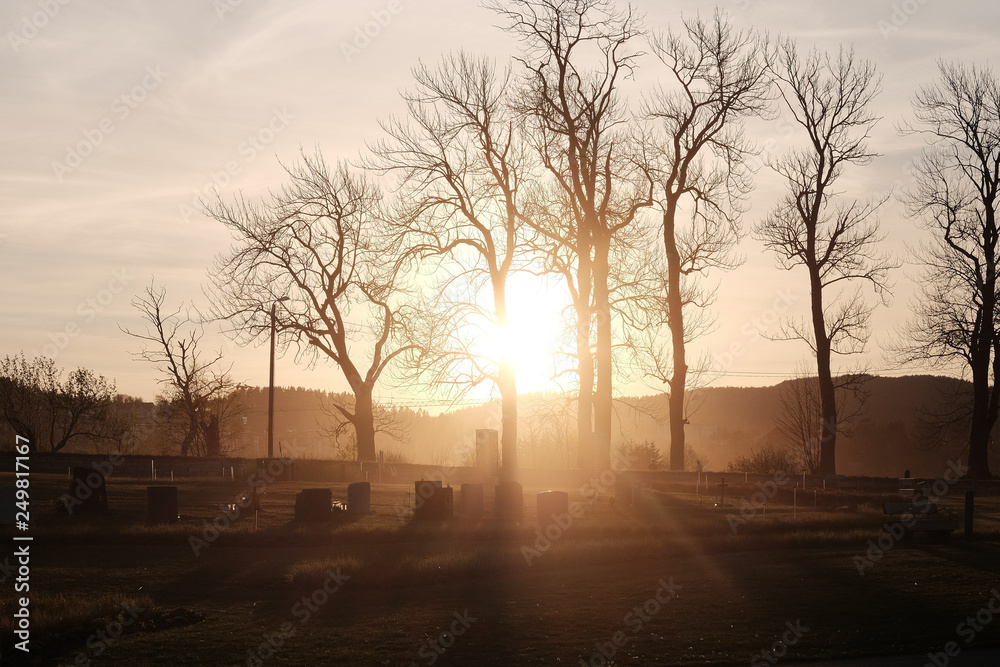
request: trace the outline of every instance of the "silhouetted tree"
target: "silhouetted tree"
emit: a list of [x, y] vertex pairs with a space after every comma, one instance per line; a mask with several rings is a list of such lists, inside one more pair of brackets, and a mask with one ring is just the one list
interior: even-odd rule
[[821, 412], [821, 473], [834, 475], [838, 415], [832, 356], [864, 352], [870, 333], [869, 323], [872, 306], [864, 300], [861, 287], [849, 291], [841, 285], [851, 282], [866, 282], [885, 303], [889, 296], [888, 272], [898, 264], [878, 250], [882, 240], [875, 212], [887, 198], [868, 201], [844, 200], [834, 187], [846, 167], [867, 165], [877, 155], [868, 148], [868, 135], [878, 119], [869, 108], [881, 85], [872, 63], [856, 59], [853, 52], [840, 50], [835, 56], [814, 50], [804, 59], [791, 39], [782, 39], [769, 53], [769, 67], [789, 111], [808, 139], [806, 146], [783, 157], [771, 165], [786, 181], [788, 191], [769, 216], [754, 226], [754, 235], [776, 254], [782, 269], [805, 266], [810, 293], [810, 323], [785, 321], [778, 339], [806, 341], [816, 356]]
[[[823, 434], [822, 415], [818, 377], [810, 374], [804, 369], [799, 369], [794, 379], [779, 385], [778, 404], [775, 416], [775, 428], [784, 439], [789, 450], [810, 474], [817, 474], [821, 471]], [[869, 381], [872, 377], [865, 374], [848, 374], [833, 377], [837, 399], [838, 433], [851, 437], [857, 419], [863, 412], [869, 392]]]
[[40, 356], [28, 361], [22, 352], [12, 357], [6, 355], [0, 365], [0, 414], [17, 434], [28, 439], [32, 451], [60, 451], [72, 442], [83, 440], [117, 442], [124, 439], [128, 426], [124, 420], [117, 418], [113, 406], [116, 395], [115, 383], [92, 371], [82, 367], [72, 371], [63, 380], [63, 371], [56, 367], [54, 360]]
[[1000, 230], [997, 223], [997, 209], [1000, 198], [1000, 82], [988, 68], [940, 62], [938, 82], [922, 87], [913, 101], [915, 121], [903, 130], [923, 136], [929, 144], [915, 166], [915, 185], [904, 197], [909, 210], [934, 237], [914, 252], [924, 267], [919, 295], [914, 304], [915, 317], [905, 330], [900, 352], [904, 361], [918, 361], [951, 368], [960, 367], [964, 377], [971, 376], [971, 397], [957, 401], [940, 415], [950, 431], [957, 423], [967, 423], [970, 475], [978, 478], [991, 477], [988, 452], [1000, 408], [1000, 393], [996, 385], [1000, 363], [1000, 330], [998, 326], [998, 267], [1000, 263]]
[[135, 332], [123, 327], [123, 332], [143, 342], [141, 349], [133, 354], [134, 358], [153, 364], [161, 374], [158, 383], [165, 389], [164, 398], [170, 407], [162, 406], [161, 415], [171, 415], [158, 426], [180, 441], [180, 455], [199, 454], [210, 456], [222, 456], [222, 432], [231, 430], [243, 413], [235, 395], [239, 386], [230, 376], [230, 367], [222, 368], [222, 351], [207, 354], [199, 347], [204, 334], [202, 326], [179, 309], [168, 312], [164, 309], [166, 290], [151, 283], [142, 295], [134, 298], [131, 303], [144, 321], [145, 331]]
[[[613, 383], [613, 345], [611, 303], [610, 258], [615, 234], [632, 223], [640, 209], [650, 204], [649, 186], [634, 169], [636, 147], [623, 126], [630, 120], [619, 89], [622, 80], [630, 75], [640, 54], [631, 47], [644, 30], [631, 7], [619, 12], [610, 0], [512, 0], [487, 2], [524, 46], [518, 59], [525, 67], [520, 103], [533, 144], [554, 183], [555, 205], [567, 214], [563, 225], [552, 231], [535, 224], [536, 231], [572, 248], [579, 370], [578, 439], [582, 466], [610, 469]], [[593, 366], [589, 366], [592, 328], [597, 332]]]
[[212, 272], [214, 316], [231, 321], [238, 342], [267, 341], [271, 330], [271, 307], [282, 298], [290, 299], [275, 309], [275, 324], [279, 346], [296, 343], [299, 356], [314, 364], [321, 359], [330, 359], [340, 368], [354, 395], [353, 405], [333, 403], [334, 408], [355, 427], [359, 461], [375, 460], [374, 389], [389, 365], [399, 356], [412, 348], [401, 341], [407, 301], [397, 284], [392, 257], [387, 257], [383, 243], [387, 235], [382, 210], [382, 194], [375, 185], [341, 165], [332, 173], [319, 153], [312, 157], [303, 156], [300, 165], [285, 169], [292, 181], [268, 199], [255, 204], [240, 196], [231, 205], [220, 200], [209, 208], [208, 213], [234, 233], [236, 244], [231, 251], [217, 258]]
[[[648, 168], [657, 185], [655, 198], [662, 213], [662, 238], [666, 261], [662, 317], [670, 333], [670, 370], [663, 369], [663, 380], [668, 384], [670, 432], [669, 469], [683, 471], [685, 454], [685, 394], [690, 376], [685, 345], [693, 339], [686, 320], [686, 311], [707, 306], [711, 293], [698, 288], [695, 278], [712, 269], [731, 269], [740, 263], [733, 251], [741, 236], [739, 217], [743, 210], [743, 199], [752, 186], [746, 160], [754, 149], [746, 135], [743, 121], [751, 117], [767, 115], [770, 102], [770, 84], [761, 54], [765, 44], [752, 34], [735, 30], [718, 10], [711, 21], [700, 18], [685, 20], [683, 31], [653, 38], [652, 51], [669, 68], [671, 88], [659, 88], [646, 101], [646, 114], [654, 125], [647, 142]], [[695, 332], [704, 329], [704, 319], [693, 323]]]
[[[447, 57], [436, 68], [421, 64], [413, 69], [417, 88], [404, 94], [409, 113], [407, 120], [392, 119], [382, 124], [390, 138], [373, 146], [375, 168], [399, 176], [401, 205], [388, 223], [403, 262], [436, 266], [436, 284], [422, 311], [425, 315], [413, 339], [420, 352], [411, 355], [413, 376], [440, 390], [462, 394], [486, 381], [499, 389], [501, 400], [502, 478], [514, 479], [517, 468], [517, 391], [515, 370], [504, 349], [488, 349], [481, 341], [490, 339], [503, 345], [508, 323], [508, 280], [524, 257], [520, 198], [531, 169], [518, 122], [510, 106], [510, 72], [499, 72], [490, 60], [460, 54]], [[489, 302], [481, 303], [482, 291]]]

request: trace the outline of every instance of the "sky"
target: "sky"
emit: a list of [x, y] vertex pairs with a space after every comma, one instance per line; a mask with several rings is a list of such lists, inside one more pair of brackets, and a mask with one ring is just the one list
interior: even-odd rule
[[[119, 391], [151, 399], [157, 390], [155, 369], [129, 355], [139, 347], [119, 329], [142, 327], [131, 300], [154, 280], [167, 289], [168, 305], [206, 308], [209, 266], [232, 242], [225, 228], [198, 212], [199, 193], [261, 195], [285, 182], [281, 165], [318, 146], [329, 161], [357, 158], [368, 142], [383, 137], [377, 121], [403, 109], [398, 92], [410, 86], [410, 68], [421, 59], [432, 64], [447, 52], [463, 49], [507, 61], [518, 48], [489, 11], [467, 0], [359, 0], [348, 3], [263, 0], [184, 0], [172, 4], [152, 1], [10, 0], [0, 5], [0, 327], [0, 354], [47, 354], [65, 369], [84, 365], [116, 380]], [[830, 49], [853, 45], [859, 56], [873, 60], [884, 79], [873, 109], [881, 118], [870, 144], [881, 156], [872, 165], [844, 175], [842, 191], [862, 198], [907, 188], [906, 163], [920, 151], [920, 139], [899, 135], [914, 91], [935, 78], [938, 58], [995, 66], [1000, 44], [1000, 6], [983, 0], [946, 3], [934, 0], [777, 3], [763, 0], [735, 0], [719, 4], [738, 26], [788, 34], [803, 46]], [[777, 316], [804, 316], [808, 299], [801, 273], [781, 271], [761, 246], [748, 237], [740, 248], [747, 261], [733, 273], [711, 276], [718, 289], [716, 330], [695, 344], [696, 354], [712, 354], [718, 385], [769, 385], [789, 376], [810, 357], [803, 342], [772, 342], [757, 333], [771, 329]], [[876, 311], [869, 354], [857, 360], [877, 372], [900, 374], [886, 364], [880, 346], [909, 314], [918, 268], [906, 264], [894, 274], [893, 303]], [[238, 381], [267, 384], [267, 347], [238, 347], [210, 326], [204, 344], [223, 349]], [[347, 387], [334, 367], [304, 368], [290, 352], [277, 360], [276, 383], [340, 391]], [[662, 31], [678, 25], [681, 17], [713, 11], [709, 3], [635, 0], [650, 29]], [[923, 233], [892, 199], [880, 213], [887, 248], [905, 259], [906, 244], [919, 243]], [[763, 216], [781, 194], [780, 183], [763, 169], [744, 219], [745, 228]], [[754, 128], [753, 140], [770, 152], [797, 138], [777, 120]], [[384, 387], [381, 397], [420, 400], [420, 392]], [[621, 393], [659, 391], [655, 385], [618, 387]]]

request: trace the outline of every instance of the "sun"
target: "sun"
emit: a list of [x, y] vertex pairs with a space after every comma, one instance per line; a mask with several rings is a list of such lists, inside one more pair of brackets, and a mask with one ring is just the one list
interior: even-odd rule
[[565, 356], [559, 353], [565, 349], [566, 330], [563, 311], [568, 304], [568, 297], [555, 281], [546, 281], [538, 277], [526, 275], [517, 275], [508, 282], [507, 299], [508, 321], [496, 334], [492, 345], [499, 361], [507, 360], [514, 367], [518, 394], [545, 391], [556, 391], [561, 388], [554, 379], [561, 361], [565, 363]]

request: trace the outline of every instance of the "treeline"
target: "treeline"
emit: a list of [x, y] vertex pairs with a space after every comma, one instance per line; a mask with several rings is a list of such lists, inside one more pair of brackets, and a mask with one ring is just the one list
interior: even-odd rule
[[[186, 416], [163, 395], [152, 402], [116, 393], [112, 382], [87, 368], [64, 373], [46, 358], [27, 360], [20, 354], [0, 362], [0, 401], [6, 443], [13, 443], [15, 434], [29, 438], [35, 451], [180, 455], [186, 435]], [[966, 432], [960, 429], [944, 440], [927, 420], [950, 396], [971, 394], [970, 383], [942, 377], [912, 376], [897, 378], [868, 378], [864, 404], [841, 441], [842, 474], [873, 476], [900, 476], [907, 469], [917, 476], [933, 477], [945, 469], [948, 460], [968, 460]], [[817, 472], [817, 459], [811, 460], [794, 433], [779, 426], [789, 410], [788, 396], [801, 394], [813, 379], [801, 378], [765, 388], [703, 388], [692, 392], [685, 469], [693, 471], [699, 460], [705, 469], [718, 471], [767, 449], [779, 451], [789, 472]], [[377, 450], [387, 462], [411, 462], [446, 466], [474, 465], [475, 429], [496, 423], [500, 406], [493, 402], [432, 414], [422, 407], [390, 406], [380, 420], [387, 426], [376, 435]], [[331, 404], [350, 400], [350, 395], [302, 388], [275, 387], [275, 453], [302, 458], [357, 460], [356, 442]], [[518, 456], [524, 467], [540, 469], [572, 469], [578, 465], [578, 443], [572, 394], [520, 395]], [[667, 394], [619, 399], [614, 422], [613, 449], [625, 451], [639, 468], [668, 468], [669, 406]], [[228, 397], [227, 410], [219, 419], [219, 445], [209, 449], [210, 429], [203, 429], [187, 454], [251, 457], [266, 456], [268, 389], [240, 386]]]

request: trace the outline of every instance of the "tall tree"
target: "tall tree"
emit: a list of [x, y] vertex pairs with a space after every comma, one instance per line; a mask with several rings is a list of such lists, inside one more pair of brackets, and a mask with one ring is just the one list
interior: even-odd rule
[[903, 130], [923, 136], [928, 144], [915, 168], [916, 183], [904, 197], [910, 213], [921, 220], [934, 237], [915, 252], [924, 269], [913, 319], [905, 329], [904, 360], [927, 362], [953, 368], [958, 363], [964, 376], [971, 376], [972, 393], [959, 412], [968, 416], [969, 474], [977, 478], [991, 477], [988, 452], [1000, 408], [1000, 394], [995, 383], [1000, 369], [1000, 330], [998, 326], [998, 277], [1000, 230], [996, 222], [1000, 190], [1000, 82], [989, 68], [940, 62], [938, 82], [922, 87], [913, 100], [915, 120]]
[[713, 269], [730, 269], [739, 263], [733, 251], [741, 236], [740, 218], [744, 198], [751, 188], [750, 171], [745, 162], [754, 149], [745, 134], [744, 120], [769, 113], [771, 86], [762, 57], [763, 42], [751, 33], [736, 31], [718, 10], [711, 21], [699, 18], [684, 20], [684, 31], [657, 37], [652, 42], [653, 52], [669, 68], [672, 87], [657, 90], [646, 102], [646, 113], [655, 125], [649, 141], [650, 170], [658, 184], [657, 201], [662, 213], [662, 238], [666, 261], [665, 322], [670, 331], [672, 368], [665, 379], [669, 387], [670, 470], [683, 470], [685, 451], [685, 391], [689, 381], [686, 345], [690, 338], [684, 311], [705, 306], [694, 283], [697, 276]]
[[[438, 388], [452, 388], [461, 393], [485, 381], [499, 388], [501, 399], [501, 476], [509, 481], [517, 475], [517, 389], [515, 369], [502, 342], [508, 327], [508, 281], [524, 254], [519, 198], [530, 169], [518, 122], [510, 105], [510, 71], [498, 72], [491, 60], [460, 54], [446, 57], [436, 68], [421, 64], [413, 69], [416, 89], [404, 94], [408, 109], [408, 121], [392, 119], [382, 124], [390, 139], [374, 144], [375, 167], [398, 174], [402, 206], [389, 225], [403, 261], [434, 262], [441, 277], [425, 312], [429, 316], [419, 354], [412, 355], [417, 373]], [[502, 349], [484, 349], [482, 339], [497, 341]]]
[[172, 417], [162, 426], [169, 430], [176, 426], [180, 443], [180, 455], [201, 454], [208, 456], [219, 456], [223, 454], [222, 432], [231, 430], [231, 423], [243, 416], [235, 396], [239, 386], [230, 375], [231, 367], [223, 368], [221, 351], [206, 353], [200, 346], [204, 333], [202, 327], [179, 309], [169, 312], [165, 309], [166, 289], [151, 283], [142, 296], [134, 297], [132, 304], [144, 322], [145, 330], [138, 332], [122, 327], [123, 332], [143, 342], [141, 349], [133, 354], [135, 358], [155, 365], [161, 375], [158, 381], [165, 389], [163, 410]]
[[835, 452], [838, 423], [836, 388], [831, 357], [863, 352], [870, 335], [869, 321], [873, 306], [865, 301], [861, 285], [847, 290], [848, 283], [868, 284], [885, 303], [889, 297], [888, 271], [898, 265], [878, 248], [883, 239], [875, 213], [887, 198], [864, 201], [844, 198], [834, 188], [846, 167], [868, 165], [877, 154], [868, 149], [869, 133], [878, 120], [870, 108], [880, 88], [880, 79], [870, 61], [856, 59], [852, 51], [841, 50], [835, 55], [814, 50], [802, 58], [794, 41], [782, 38], [769, 53], [769, 67], [789, 112], [808, 138], [806, 146], [778, 159], [772, 166], [786, 181], [787, 192], [771, 213], [754, 227], [753, 234], [777, 255], [779, 265], [787, 271], [802, 265], [806, 270], [810, 294], [810, 323], [785, 321], [778, 339], [806, 341], [816, 357], [821, 413], [821, 473], [836, 474]]
[[231, 251], [217, 258], [212, 272], [214, 316], [230, 321], [237, 339], [244, 344], [268, 339], [272, 325], [272, 306], [287, 297], [288, 301], [274, 309], [274, 323], [279, 346], [297, 345], [298, 357], [312, 363], [329, 358], [340, 368], [354, 395], [353, 404], [334, 403], [335, 408], [355, 427], [359, 461], [375, 460], [374, 390], [392, 361], [412, 348], [401, 342], [407, 306], [381, 242], [386, 236], [380, 189], [342, 164], [332, 172], [319, 153], [286, 169], [291, 181], [268, 199], [255, 204], [240, 196], [232, 204], [220, 200], [208, 208], [209, 214], [233, 232], [237, 242]]
[[[525, 69], [520, 106], [530, 125], [531, 141], [564, 200], [572, 231], [566, 240], [572, 244], [576, 260], [575, 283], [579, 371], [578, 438], [581, 452], [594, 451], [593, 465], [598, 469], [610, 469], [613, 384], [613, 354], [610, 271], [609, 264], [614, 236], [634, 220], [639, 210], [650, 204], [648, 188], [644, 181], [637, 187], [634, 159], [635, 148], [624, 127], [631, 119], [623, 102], [619, 85], [631, 74], [639, 54], [632, 46], [643, 31], [640, 20], [631, 8], [618, 12], [612, 0], [497, 0], [486, 3], [504, 20], [507, 29], [520, 39], [523, 45], [520, 61]], [[590, 357], [591, 329], [597, 330], [593, 369], [584, 365]]]

